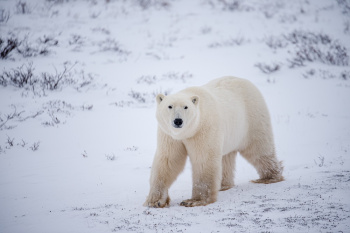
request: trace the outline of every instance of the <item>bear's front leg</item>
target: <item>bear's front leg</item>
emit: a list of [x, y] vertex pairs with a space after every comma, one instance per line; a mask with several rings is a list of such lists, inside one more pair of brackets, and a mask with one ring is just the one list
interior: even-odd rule
[[181, 202], [180, 205], [185, 207], [204, 206], [213, 203], [217, 200], [217, 196], [221, 185], [222, 171], [222, 159], [220, 153], [215, 153], [207, 153], [197, 154], [193, 156], [190, 155], [192, 165], [193, 173], [193, 179], [192, 198]]
[[168, 190], [164, 189], [154, 188], [152, 189], [151, 187], [151, 190], [144, 205], [144, 206], [149, 207], [158, 208], [162, 208], [168, 206], [170, 202], [170, 198], [168, 195]]
[[158, 132], [158, 141], [157, 150], [154, 159], [151, 171], [150, 186], [150, 191], [145, 203], [144, 202], [144, 206], [159, 208], [162, 208], [168, 206], [170, 202], [170, 199], [168, 194], [168, 190], [171, 185], [175, 180], [184, 167], [186, 162], [187, 154], [186, 150], [182, 142], [173, 139], [169, 136], [165, 134], [159, 129]]

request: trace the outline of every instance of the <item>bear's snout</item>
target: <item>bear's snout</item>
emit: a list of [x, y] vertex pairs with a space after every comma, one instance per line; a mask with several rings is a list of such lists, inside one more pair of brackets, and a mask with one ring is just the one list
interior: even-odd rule
[[183, 123], [183, 120], [180, 118], [176, 118], [173, 123], [173, 126], [176, 128], [181, 128]]

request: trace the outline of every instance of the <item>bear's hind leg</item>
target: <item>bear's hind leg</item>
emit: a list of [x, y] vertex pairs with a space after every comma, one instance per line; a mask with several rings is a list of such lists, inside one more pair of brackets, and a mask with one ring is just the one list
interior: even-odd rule
[[229, 153], [222, 158], [222, 178], [221, 187], [220, 191], [224, 191], [229, 189], [233, 187], [234, 185], [234, 177], [235, 167], [235, 163], [237, 152], [235, 151]]
[[243, 157], [255, 167], [260, 177], [261, 178], [253, 181], [251, 182], [256, 183], [262, 183], [266, 184], [279, 182], [284, 180], [284, 177], [282, 176], [283, 168], [282, 162], [277, 160], [274, 150], [274, 149], [270, 150], [271, 153], [267, 153], [267, 155], [263, 154], [264, 150], [263, 149], [255, 148], [251, 148], [247, 150], [245, 150], [240, 152]]
[[282, 176], [283, 166], [281, 161], [277, 161], [277, 159], [273, 157], [267, 156], [263, 156], [258, 160], [257, 164], [259, 165], [255, 166], [258, 171], [260, 178], [261, 179], [253, 180], [250, 182], [257, 183], [263, 183], [265, 184], [276, 183], [284, 180], [284, 177]]

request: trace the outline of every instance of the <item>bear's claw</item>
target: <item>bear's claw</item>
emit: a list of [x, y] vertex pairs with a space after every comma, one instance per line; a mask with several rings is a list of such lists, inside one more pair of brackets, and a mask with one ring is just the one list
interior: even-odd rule
[[156, 201], [152, 202], [154, 201], [146, 201], [144, 204], [145, 207], [158, 208], [163, 208], [169, 206], [170, 202], [170, 198], [168, 196], [166, 200], [163, 204], [161, 200]]
[[263, 178], [255, 180], [250, 181], [253, 183], [257, 183], [268, 184], [275, 183], [279, 182], [284, 181], [284, 177], [282, 176], [276, 176], [278, 177], [268, 178]]
[[201, 206], [205, 206], [210, 203], [208, 203], [202, 200], [198, 200], [188, 199], [189, 200], [185, 200], [180, 203], [180, 206], [190, 207]]

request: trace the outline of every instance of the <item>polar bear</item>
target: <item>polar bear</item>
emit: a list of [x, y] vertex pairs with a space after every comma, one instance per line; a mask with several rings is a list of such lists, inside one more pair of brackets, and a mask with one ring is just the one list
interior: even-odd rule
[[183, 169], [188, 155], [192, 166], [192, 177], [193, 183], [192, 198], [182, 201], [179, 205], [189, 207], [206, 205], [216, 201], [219, 190], [227, 190], [234, 186], [234, 180], [235, 159], [238, 152], [257, 169], [260, 179], [251, 182], [267, 184], [285, 180], [282, 175], [283, 168], [282, 164], [276, 157], [269, 113], [262, 95], [252, 83], [244, 79], [232, 77], [223, 77], [214, 80], [201, 87], [191, 87], [174, 94], [167, 96], [161, 94], [157, 95], [157, 109], [156, 116], [158, 123], [157, 148], [151, 170], [150, 185], [150, 191], [144, 206], [153, 207], [164, 207], [170, 204], [168, 189]]

